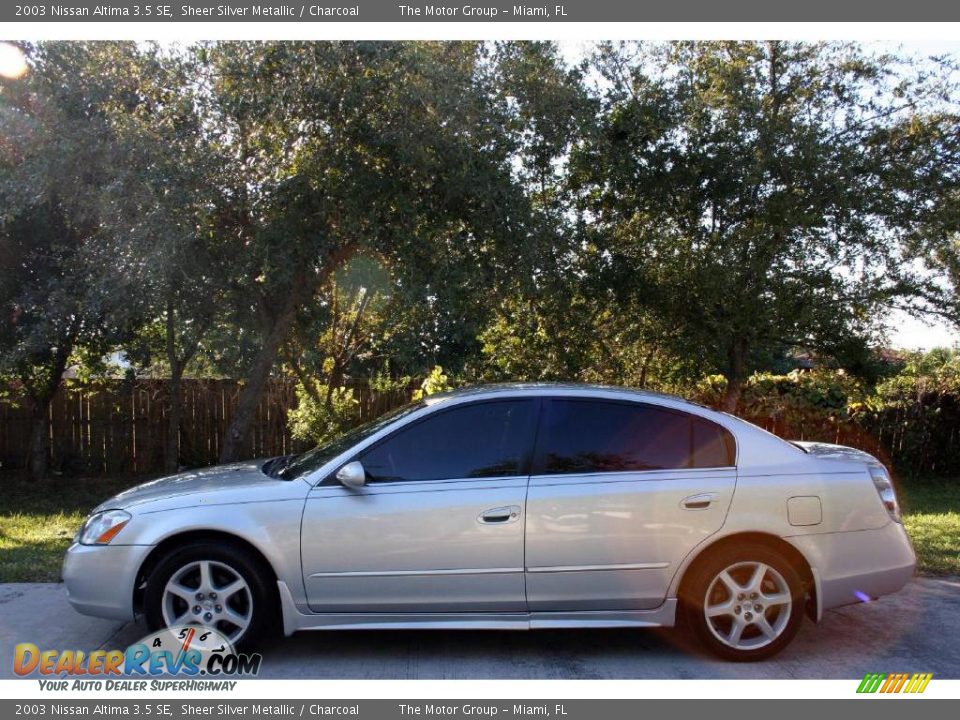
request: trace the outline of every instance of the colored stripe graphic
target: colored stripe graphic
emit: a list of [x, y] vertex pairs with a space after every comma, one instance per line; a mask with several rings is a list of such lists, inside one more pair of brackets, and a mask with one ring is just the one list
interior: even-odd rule
[[876, 692], [880, 684], [886, 676], [885, 674], [877, 673], [867, 673], [864, 677], [860, 685], [857, 690], [858, 693], [872, 693]]
[[868, 694], [877, 693], [887, 694], [904, 693], [918, 694], [923, 693], [933, 676], [932, 673], [893, 673], [889, 674], [881, 673], [867, 673], [862, 680], [856, 692]]

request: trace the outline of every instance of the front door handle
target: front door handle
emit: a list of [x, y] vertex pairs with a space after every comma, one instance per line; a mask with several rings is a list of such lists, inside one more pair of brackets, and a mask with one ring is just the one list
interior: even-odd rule
[[508, 524], [517, 521], [520, 515], [520, 506], [512, 505], [487, 510], [480, 514], [478, 518], [478, 522], [486, 524]]
[[690, 496], [681, 501], [681, 507], [690, 510], [704, 510], [708, 508], [716, 498], [716, 493], [705, 493]]

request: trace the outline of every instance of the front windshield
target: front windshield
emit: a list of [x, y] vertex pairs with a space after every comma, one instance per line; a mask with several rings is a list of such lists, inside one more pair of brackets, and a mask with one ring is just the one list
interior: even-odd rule
[[319, 468], [354, 445], [371, 436], [392, 422], [424, 406], [422, 402], [415, 402], [389, 412], [371, 421], [354, 428], [337, 438], [291, 459], [277, 475], [284, 479], [294, 479], [310, 473]]

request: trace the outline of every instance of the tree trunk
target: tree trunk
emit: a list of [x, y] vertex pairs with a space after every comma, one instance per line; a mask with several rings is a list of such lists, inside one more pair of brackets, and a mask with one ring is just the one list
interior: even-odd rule
[[724, 396], [721, 408], [724, 412], [733, 413], [736, 411], [742, 391], [742, 379], [730, 377], [727, 377], [727, 387]]
[[172, 287], [168, 289], [165, 329], [166, 353], [171, 375], [168, 390], [168, 428], [164, 452], [164, 470], [169, 473], [175, 473], [179, 466], [179, 434], [182, 409], [180, 393], [180, 382], [182, 374], [182, 366], [177, 355], [176, 344], [176, 329], [175, 306]]
[[181, 384], [182, 372], [182, 367], [178, 364], [171, 367], [171, 375], [168, 387], [168, 426], [164, 456], [164, 468], [167, 473], [176, 473], [179, 468], [179, 437], [182, 412]]
[[320, 286], [327, 281], [336, 269], [355, 253], [357, 246], [355, 242], [348, 242], [327, 254], [322, 265], [321, 277], [312, 278], [308, 275], [301, 275], [294, 280], [282, 310], [266, 322], [262, 319], [264, 330], [264, 340], [241, 390], [237, 410], [224, 436], [220, 458], [221, 463], [235, 462], [240, 459], [258, 403], [266, 386], [271, 371], [283, 344], [289, 335], [301, 305], [307, 298], [312, 288]]
[[224, 436], [220, 458], [221, 463], [235, 462], [241, 459], [249, 430], [258, 404], [266, 385], [282, 344], [287, 337], [295, 319], [303, 289], [293, 291], [283, 311], [276, 317], [268, 331], [251, 369], [241, 390], [237, 409]]
[[649, 368], [656, 354], [656, 348], [653, 348], [648, 352], [644, 358], [641, 369], [641, 373], [639, 379], [639, 387], [646, 388]]
[[31, 479], [36, 480], [44, 479], [48, 475], [50, 452], [49, 423], [49, 411], [52, 398], [38, 398], [33, 401], [33, 418], [29, 442], [26, 466]]
[[51, 403], [62, 383], [62, 377], [72, 350], [76, 334], [76, 322], [68, 334], [57, 347], [51, 360], [50, 374], [40, 388], [32, 388], [29, 393], [33, 412], [33, 424], [27, 450], [27, 456], [25, 465], [32, 480], [41, 480], [47, 477], [49, 469], [50, 453], [50, 434], [49, 419]]
[[293, 370], [305, 391], [317, 405], [323, 404], [324, 400], [318, 392], [315, 382], [306, 373], [295, 356], [292, 351], [288, 355], [288, 362]]
[[728, 351], [728, 365], [726, 373], [727, 385], [722, 404], [722, 410], [729, 413], [735, 413], [742, 393], [743, 383], [745, 379], [746, 343], [742, 341], [735, 341]]

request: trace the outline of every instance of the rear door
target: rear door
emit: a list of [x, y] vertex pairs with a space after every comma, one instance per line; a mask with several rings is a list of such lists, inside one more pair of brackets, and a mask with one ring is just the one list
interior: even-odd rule
[[333, 482], [324, 482], [309, 493], [302, 524], [302, 551], [304, 580], [310, 608], [318, 612], [450, 613], [463, 612], [525, 612], [523, 541], [526, 491], [538, 401], [525, 398], [470, 402], [439, 410], [400, 429], [358, 456], [368, 473], [367, 486], [352, 490]]
[[647, 403], [575, 398], [545, 399], [527, 502], [526, 568], [528, 605], [531, 611], [650, 609], [661, 605], [677, 566], [696, 545], [722, 527], [736, 482], [734, 437], [725, 429], [698, 416]]

